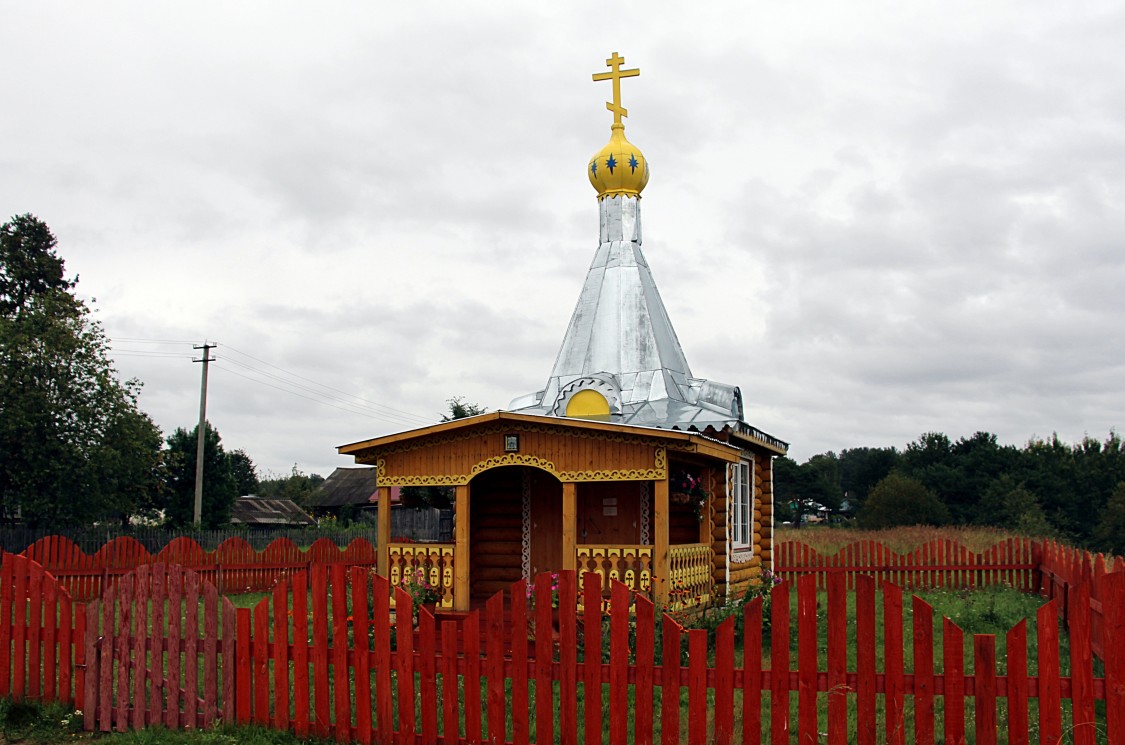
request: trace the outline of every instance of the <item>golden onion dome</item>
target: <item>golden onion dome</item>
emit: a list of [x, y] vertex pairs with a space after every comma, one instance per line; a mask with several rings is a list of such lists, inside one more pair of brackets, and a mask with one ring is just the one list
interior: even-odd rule
[[621, 195], [639, 197], [649, 179], [649, 171], [647, 161], [639, 149], [625, 138], [623, 123], [616, 122], [611, 125], [611, 136], [609, 142], [589, 160], [587, 171], [590, 182], [597, 191], [599, 200], [609, 197]]

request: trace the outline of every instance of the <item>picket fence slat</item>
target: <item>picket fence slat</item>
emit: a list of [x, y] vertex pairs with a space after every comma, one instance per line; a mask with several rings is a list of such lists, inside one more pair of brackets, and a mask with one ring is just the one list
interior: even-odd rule
[[771, 674], [771, 739], [774, 745], [786, 745], [789, 741], [789, 711], [790, 707], [789, 680], [790, 662], [789, 658], [790, 642], [790, 590], [788, 582], [784, 582], [772, 589], [771, 604], [771, 650], [770, 654]]
[[903, 605], [902, 589], [898, 586], [885, 581], [882, 585], [884, 605], [884, 657], [885, 679], [885, 742], [891, 745], [905, 745], [905, 705]]
[[682, 629], [671, 617], [665, 614], [662, 620], [662, 652], [661, 711], [662, 745], [674, 745], [679, 742], [680, 720], [680, 656]]
[[742, 718], [743, 722], [742, 741], [744, 745], [760, 742], [761, 736], [762, 668], [762, 635], [755, 631], [762, 628], [763, 614], [763, 601], [761, 597], [756, 597], [743, 608], [743, 649], [742, 672], [743, 704]]
[[[602, 596], [601, 575], [594, 573], [587, 573], [583, 577], [584, 638], [586, 642], [584, 651], [583, 670], [584, 716], [584, 742], [589, 743], [600, 743], [602, 736], [602, 692], [601, 669], [602, 631]], [[519, 590], [513, 589], [513, 603], [518, 602]], [[513, 665], [517, 664], [517, 656], [513, 649]], [[519, 622], [513, 612], [513, 626]], [[513, 709], [519, 704], [513, 696]]]
[[913, 649], [914, 666], [915, 742], [919, 745], [934, 745], [935, 731], [934, 718], [935, 714], [934, 693], [934, 639], [933, 608], [915, 595], [912, 599]]
[[[437, 692], [436, 676], [436, 647], [436, 622], [429, 610], [423, 607], [418, 612], [418, 623], [421, 655], [420, 690], [424, 692]], [[437, 709], [438, 699], [436, 695], [422, 695], [420, 699], [422, 723], [422, 742], [426, 745], [435, 745], [438, 740], [438, 726]], [[526, 736], [522, 741], [527, 742]], [[515, 692], [515, 683], [512, 688]]]
[[[560, 707], [560, 732], [562, 745], [577, 745], [578, 717], [577, 616], [572, 613], [559, 612]], [[564, 572], [559, 576], [559, 608], [577, 608], [577, 591], [574, 573]], [[466, 652], [469, 656], [469, 676], [473, 683], [471, 689], [479, 700], [479, 671], [473, 667], [474, 661], [467, 641]], [[479, 741], [473, 739], [478, 733], [471, 725], [468, 734], [470, 743]], [[473, 642], [479, 646], [475, 633], [476, 628], [471, 621], [465, 631], [474, 631]], [[479, 711], [479, 705], [474, 708], [469, 700], [469, 710]]]
[[1021, 620], [1017, 625], [1007, 632], [1006, 639], [1007, 671], [1008, 731], [1009, 745], [1029, 745], [1028, 667], [1027, 660], [1027, 627], [1026, 620]]
[[[847, 741], [847, 617], [839, 613], [829, 613], [827, 620], [827, 654], [828, 698], [827, 721], [829, 745], [845, 745]], [[847, 594], [846, 577], [840, 573], [827, 578], [827, 603], [829, 608], [846, 608]]]
[[[442, 739], [447, 742], [456, 742], [460, 734], [458, 711], [457, 636], [457, 623], [453, 621], [442, 621], [440, 625], [441, 629], [442, 715]], [[550, 699], [543, 695], [537, 679], [536, 693], [538, 699]], [[537, 720], [537, 740], [544, 736]]]
[[876, 659], [875, 586], [874, 579], [869, 576], [860, 575], [856, 577], [855, 612], [857, 675], [857, 740], [860, 745], [875, 745], [877, 722], [876, 717]]
[[[371, 742], [372, 732], [372, 707], [370, 665], [371, 621], [369, 614], [368, 597], [369, 573], [359, 567], [352, 567], [350, 573], [352, 600], [354, 665], [356, 738], [363, 744], [367, 745]], [[277, 596], [276, 609], [286, 608], [285, 596], [283, 592]]]
[[798, 742], [802, 745], [817, 745], [819, 727], [817, 706], [818, 690], [818, 672], [817, 653], [818, 649], [817, 628], [817, 614], [816, 577], [804, 576], [798, 580], [798, 691]]
[[980, 634], [973, 637], [974, 655], [974, 684], [975, 731], [976, 741], [979, 745], [997, 745], [996, 660], [995, 636], [987, 634]]
[[949, 743], [963, 743], [965, 729], [963, 633], [949, 618], [943, 618], [943, 701], [945, 705], [944, 720], [945, 741]]

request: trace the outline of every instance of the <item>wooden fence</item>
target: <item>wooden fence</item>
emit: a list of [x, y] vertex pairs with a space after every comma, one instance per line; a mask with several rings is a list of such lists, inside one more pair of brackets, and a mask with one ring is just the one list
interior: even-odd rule
[[[1064, 593], [1039, 609], [1033, 634], [1023, 621], [1002, 637], [975, 635], [970, 639], [949, 619], [935, 621], [931, 607], [916, 597], [905, 603], [900, 587], [865, 575], [830, 574], [820, 595], [813, 574], [774, 587], [769, 605], [757, 599], [720, 625], [711, 642], [707, 630], [687, 630], [622, 584], [613, 583], [609, 613], [602, 616], [600, 577], [561, 572], [556, 597], [549, 581], [538, 581], [530, 604], [523, 581], [464, 618], [437, 621], [423, 609], [414, 620], [391, 610], [389, 582], [361, 566], [318, 564], [294, 572], [253, 609], [234, 609], [197, 573], [158, 563], [129, 572], [85, 608], [33, 560], [6, 555], [0, 568], [0, 695], [67, 701], [82, 709], [88, 729], [134, 729], [156, 722], [175, 727], [206, 727], [217, 721], [251, 722], [310, 735], [368, 742], [756, 743], [815, 743], [996, 742], [1001, 731], [1009, 743], [1125, 742], [1125, 570], [1098, 574], [1099, 611], [1095, 620], [1091, 579], [1063, 574], [1087, 563], [1051, 546], [1048, 570]], [[1070, 633], [1066, 654], [1060, 652], [1059, 614], [1065, 609]], [[1102, 677], [1094, 676], [1095, 627], [1102, 635]], [[581, 592], [587, 611], [582, 615], [558, 610], [576, 607]], [[409, 596], [396, 589], [398, 607], [409, 608]]]
[[65, 536], [47, 536], [33, 543], [22, 554], [40, 564], [55, 577], [75, 600], [88, 601], [98, 597], [120, 577], [142, 566], [157, 564], [177, 565], [193, 570], [223, 593], [268, 592], [275, 584], [299, 569], [306, 569], [315, 564], [339, 564], [372, 568], [376, 562], [376, 550], [373, 543], [363, 538], [355, 538], [345, 549], [322, 537], [303, 549], [290, 539], [279, 537], [259, 552], [241, 537], [228, 538], [213, 551], [204, 550], [194, 539], [183, 537], [174, 539], [156, 553], [149, 552], [141, 543], [130, 537], [116, 537], [90, 556]]
[[819, 589], [826, 589], [829, 577], [839, 574], [845, 576], [849, 589], [854, 589], [856, 576], [866, 575], [907, 588], [938, 588], [942, 587], [973, 588], [997, 585], [1005, 585], [1028, 592], [1035, 592], [1040, 588], [1036, 574], [1042, 560], [1043, 542], [1025, 538], [1003, 540], [979, 554], [952, 540], [935, 540], [922, 545], [910, 553], [900, 554], [876, 541], [858, 541], [840, 549], [834, 554], [821, 554], [811, 547], [798, 541], [779, 542], [774, 549], [774, 573], [781, 578], [794, 581], [802, 575], [816, 575]]
[[[131, 537], [143, 544], [149, 552], [155, 554], [176, 538], [189, 537], [210, 552], [230, 538], [241, 538], [260, 551], [278, 538], [288, 538], [301, 545], [308, 545], [319, 538], [326, 538], [343, 548], [356, 538], [365, 538], [374, 543], [377, 539], [377, 526], [373, 523], [355, 523], [350, 526], [333, 528], [280, 526], [202, 530], [187, 528], [178, 529], [159, 526], [137, 526], [103, 525], [96, 527], [67, 527], [59, 529], [33, 528], [23, 525], [0, 525], [0, 551], [19, 554], [38, 541], [51, 536], [64, 536], [91, 555], [116, 538]], [[435, 535], [431, 536], [423, 534], [424, 525], [410, 524], [420, 519], [412, 515], [407, 520], [405, 528], [420, 534], [412, 537], [419, 539], [436, 539], [436, 526], [432, 529]], [[397, 514], [392, 516], [392, 536], [399, 521]]]
[[[1097, 656], [1104, 659], [1109, 628], [1106, 619], [1106, 606], [1110, 596], [1106, 586], [1110, 576], [1125, 573], [1125, 558], [1094, 554], [1052, 542], [1044, 542], [1040, 567], [1041, 581], [1039, 591], [1045, 597], [1058, 599], [1060, 609], [1067, 627], [1071, 627], [1071, 615], [1076, 606], [1085, 603], [1089, 608], [1093, 649]], [[1088, 587], [1088, 600], [1078, 595], [1079, 587]]]
[[[103, 730], [135, 728], [157, 720], [171, 726], [205, 726], [217, 720], [252, 723], [345, 742], [666, 743], [789, 743], [794, 734], [802, 744], [965, 742], [996, 743], [1004, 731], [1009, 743], [1056, 743], [1066, 734], [1074, 743], [1095, 743], [1101, 731], [1110, 743], [1125, 741], [1125, 573], [1106, 577], [1106, 627], [1116, 629], [1117, 646], [1107, 650], [1104, 678], [1094, 676], [1089, 615], [1074, 607], [1068, 656], [1061, 656], [1056, 599], [1040, 608], [1033, 639], [1023, 621], [1004, 636], [1005, 663], [998, 666], [997, 637], [977, 634], [970, 639], [948, 618], [936, 623], [930, 606], [916, 597], [906, 604], [900, 587], [858, 576], [853, 598], [842, 574], [833, 575], [822, 598], [812, 575], [774, 588], [768, 609], [759, 598], [743, 608], [741, 635], [734, 616], [721, 623], [711, 644], [706, 630], [687, 630], [622, 584], [613, 583], [609, 614], [602, 616], [600, 577], [583, 576], [584, 616], [554, 608], [550, 581], [538, 582], [530, 604], [523, 581], [460, 620], [437, 620], [420, 610], [417, 621], [392, 613], [388, 580], [338, 563], [295, 573], [255, 607], [235, 611], [233, 635], [225, 609], [221, 637], [215, 624], [203, 637], [202, 650], [158, 636], [142, 639], [127, 632], [143, 627], [144, 583], [127, 577], [113, 590], [119, 610], [101, 611], [101, 636], [93, 638], [98, 604], [90, 604], [86, 646], [100, 683], [87, 676], [86, 726]], [[183, 692], [169, 705], [167, 677], [150, 673], [153, 650], [166, 650], [165, 661], [178, 660], [183, 650]], [[580, 590], [574, 572], [561, 572], [558, 583], [558, 608], [575, 608]], [[204, 651], [212, 662], [202, 662], [211, 692], [191, 675]], [[409, 596], [397, 589], [399, 607], [409, 607]], [[132, 586], [134, 611], [124, 604]], [[105, 668], [108, 653], [118, 669]]]
[[0, 569], [0, 696], [68, 703], [80, 709], [84, 706], [86, 613], [82, 604], [72, 602], [70, 594], [39, 564], [25, 557], [6, 554]]

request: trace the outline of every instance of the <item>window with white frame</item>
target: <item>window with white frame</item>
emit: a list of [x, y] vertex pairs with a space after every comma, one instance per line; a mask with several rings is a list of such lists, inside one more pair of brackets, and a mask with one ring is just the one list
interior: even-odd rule
[[751, 548], [752, 534], [753, 506], [753, 460], [741, 460], [734, 468], [734, 476], [731, 492], [732, 503], [731, 507], [732, 519], [731, 523], [732, 533], [731, 538], [734, 550]]

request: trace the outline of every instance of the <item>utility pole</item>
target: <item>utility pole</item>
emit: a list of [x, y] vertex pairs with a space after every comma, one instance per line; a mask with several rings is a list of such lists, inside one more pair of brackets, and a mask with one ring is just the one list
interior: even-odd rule
[[208, 374], [208, 364], [216, 358], [209, 357], [209, 351], [217, 346], [206, 342], [202, 345], [194, 345], [193, 349], [203, 349], [203, 355], [201, 359], [193, 359], [193, 362], [202, 362], [202, 374], [199, 422], [197, 430], [197, 457], [195, 479], [193, 522], [197, 525], [201, 524], [202, 513], [203, 469], [206, 421], [206, 401]]

